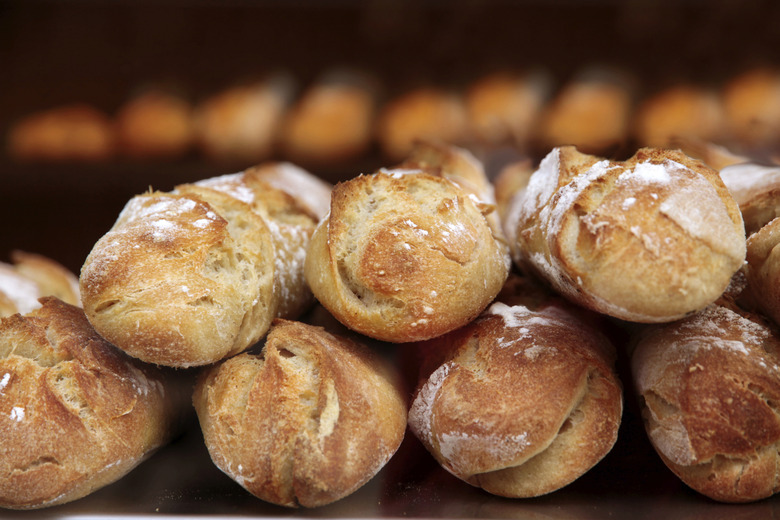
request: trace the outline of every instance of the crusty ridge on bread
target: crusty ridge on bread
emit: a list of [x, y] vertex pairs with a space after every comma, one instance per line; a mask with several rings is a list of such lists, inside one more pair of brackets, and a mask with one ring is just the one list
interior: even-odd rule
[[80, 283], [86, 313], [91, 322], [104, 337], [133, 356], [148, 362], [177, 367], [204, 365], [242, 351], [258, 341], [266, 332], [274, 316], [296, 316], [312, 301], [302, 273], [305, 250], [322, 206], [312, 199], [313, 193], [320, 197], [329, 197], [329, 187], [317, 180], [317, 189], [300, 198], [291, 194], [289, 187], [280, 181], [279, 169], [293, 172], [297, 178], [311, 176], [288, 165], [271, 164], [242, 172], [179, 186], [171, 193], [151, 192], [131, 198], [110, 231], [97, 242], [82, 268]]
[[312, 507], [327, 504], [350, 494], [374, 476], [400, 445], [406, 426], [406, 404], [392, 369], [362, 344], [328, 333], [321, 328], [297, 322], [276, 320], [260, 355], [245, 353], [207, 369], [198, 382], [193, 399], [211, 457], [218, 467], [250, 492], [262, 499], [279, 505]]
[[156, 449], [168, 441], [176, 428], [181, 411], [176, 408], [175, 392], [156, 369], [141, 364], [124, 355], [100, 337], [89, 324], [81, 309], [51, 297], [42, 299], [42, 307], [25, 316], [18, 314], [0, 320], [0, 507], [19, 509], [43, 508], [75, 500], [123, 476]]

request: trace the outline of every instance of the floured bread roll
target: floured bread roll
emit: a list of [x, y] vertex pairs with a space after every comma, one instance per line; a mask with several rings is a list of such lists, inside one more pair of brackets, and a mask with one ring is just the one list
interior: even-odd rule
[[206, 369], [195, 388], [193, 400], [211, 457], [218, 467], [255, 496], [278, 505], [313, 507], [327, 504], [349, 495], [373, 477], [393, 455], [402, 441], [406, 427], [406, 404], [391, 368], [368, 348], [351, 340], [325, 332], [322, 328], [291, 321], [276, 320], [260, 355], [245, 353]]
[[639, 340], [631, 360], [634, 381], [642, 402], [644, 421], [650, 440], [665, 463], [682, 481], [695, 490], [716, 500], [727, 502], [746, 502], [768, 497], [780, 489], [777, 468], [780, 463], [780, 416], [776, 407], [780, 396], [780, 342], [776, 334], [757, 317], [719, 305], [712, 305], [699, 313], [680, 321], [652, 328]]
[[409, 413], [410, 428], [442, 466], [458, 478], [494, 494], [510, 497], [532, 497], [552, 492], [572, 482], [590, 469], [610, 451], [616, 440], [622, 413], [622, 388], [613, 370], [616, 351], [604, 335], [578, 316], [579, 311], [563, 300], [527, 287], [527, 282], [512, 280], [508, 294], [503, 293], [478, 319], [462, 328], [419, 345], [424, 360], [423, 379], [415, 394]]
[[747, 266], [745, 271], [752, 301], [757, 304], [760, 309], [777, 324], [780, 324], [780, 248], [777, 247], [780, 242], [780, 218], [775, 218], [749, 237], [747, 241]]
[[[268, 164], [242, 172], [178, 186], [172, 193], [151, 192], [131, 198], [111, 230], [97, 242], [85, 262], [79, 279], [85, 312], [99, 333], [124, 351], [147, 362], [178, 367], [205, 365], [248, 348], [265, 334], [274, 316], [297, 316], [312, 299], [303, 277], [303, 262], [308, 241], [329, 199], [330, 186], [291, 164]], [[293, 187], [301, 197], [286, 190]], [[291, 181], [280, 180], [291, 175]]]
[[184, 402], [175, 398], [177, 393], [160, 371], [128, 358], [101, 338], [88, 323], [82, 310], [52, 297], [42, 298], [42, 307], [26, 315], [17, 314], [0, 320], [0, 454], [0, 507], [18, 509], [41, 508], [60, 504], [80, 498], [124, 476], [157, 448], [165, 444], [178, 429]]
[[40, 306], [38, 299], [44, 296], [54, 296], [69, 304], [80, 305], [80, 299], [77, 277], [66, 268], [55, 261], [40, 255], [19, 251], [13, 251], [11, 255], [12, 264], [0, 263], [0, 317], [18, 313], [25, 314]]
[[720, 172], [721, 178], [738, 204], [743, 216], [746, 232], [748, 236], [757, 231], [772, 220], [780, 215], [780, 167], [776, 166], [772, 167], [748, 163], [725, 166]]
[[642, 148], [626, 162], [613, 162], [580, 153], [573, 147], [556, 148], [545, 158], [525, 189], [514, 198], [505, 223], [507, 235], [518, 264], [537, 273], [570, 299], [594, 310], [628, 321], [645, 322], [671, 321], [703, 308], [721, 295], [745, 259], [745, 233], [739, 209], [715, 170], [676, 151]]
[[334, 187], [330, 213], [315, 230], [306, 258], [305, 276], [316, 298], [340, 321], [353, 330], [383, 341], [404, 342], [428, 339], [462, 326], [480, 313], [501, 289], [509, 270], [508, 249], [495, 216], [491, 188], [478, 162], [467, 151], [456, 148], [421, 145], [404, 167], [360, 176]]

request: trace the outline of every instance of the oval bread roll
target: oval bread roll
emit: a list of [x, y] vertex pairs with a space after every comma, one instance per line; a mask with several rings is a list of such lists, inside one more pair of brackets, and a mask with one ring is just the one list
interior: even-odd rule
[[768, 497], [780, 489], [777, 468], [780, 463], [780, 415], [777, 408], [780, 396], [780, 341], [776, 333], [755, 316], [719, 305], [712, 305], [691, 317], [646, 331], [637, 344], [631, 362], [634, 382], [641, 399], [646, 430], [653, 445], [667, 466], [691, 488], [715, 500], [727, 502], [746, 502]]
[[720, 170], [721, 178], [738, 204], [744, 220], [746, 232], [748, 236], [757, 231], [772, 220], [780, 215], [780, 167], [763, 166], [751, 163], [742, 163], [728, 166]]
[[780, 248], [777, 247], [780, 242], [780, 218], [775, 218], [749, 237], [747, 241], [747, 265], [745, 272], [752, 300], [765, 315], [772, 319], [775, 323], [780, 324]]
[[347, 327], [370, 337], [396, 343], [428, 339], [462, 326], [480, 313], [500, 290], [508, 274], [509, 264], [508, 249], [493, 211], [493, 200], [483, 201], [480, 196], [491, 197], [487, 181], [480, 183], [481, 167], [467, 152], [453, 148], [424, 147], [427, 151], [415, 155], [408, 168], [380, 171], [371, 175], [363, 175], [339, 184], [334, 188], [329, 216], [322, 221], [314, 232], [305, 263], [306, 279], [319, 302]]
[[182, 407], [177, 407], [174, 390], [160, 371], [128, 358], [100, 337], [88, 323], [82, 310], [52, 297], [41, 299], [43, 306], [27, 315], [16, 314], [0, 320], [0, 476], [0, 507], [16, 509], [42, 508], [75, 500], [122, 477], [169, 439], [178, 430]]
[[505, 222], [506, 232], [517, 264], [538, 274], [571, 300], [597, 311], [628, 321], [645, 322], [671, 321], [703, 308], [721, 295], [745, 259], [745, 233], [739, 208], [715, 170], [676, 151], [642, 148], [626, 162], [613, 162], [580, 153], [572, 146], [553, 149], [532, 176], [527, 187], [514, 197]]
[[77, 277], [66, 268], [55, 261], [44, 256], [21, 251], [13, 251], [11, 255], [12, 264], [0, 263], [0, 317], [7, 316], [17, 313], [25, 314], [40, 306], [39, 298], [45, 296], [54, 296], [72, 305], [80, 305], [80, 298]]
[[389, 366], [365, 346], [347, 338], [333, 335], [321, 328], [297, 322], [277, 320], [268, 337], [261, 355], [242, 354], [207, 369], [199, 380], [193, 398], [208, 449], [215, 464], [248, 491], [263, 500], [288, 507], [313, 507], [327, 504], [349, 495], [373, 477], [393, 455], [402, 441], [406, 426], [406, 403], [399, 389], [397, 379]]
[[418, 350], [434, 360], [423, 358], [425, 376], [416, 393], [409, 412], [409, 427], [445, 469], [461, 479], [494, 494], [510, 497], [532, 497], [552, 492], [572, 482], [590, 469], [610, 451], [616, 440], [622, 412], [622, 389], [614, 372], [615, 350], [605, 336], [578, 317], [572, 306], [563, 300], [529, 291], [522, 284], [514, 289], [521, 290], [505, 300], [501, 297], [474, 322], [458, 330], [419, 345]]
[[[290, 165], [269, 164], [242, 172], [179, 186], [171, 193], [151, 192], [134, 197], [127, 205], [110, 231], [95, 244], [82, 269], [80, 283], [84, 308], [90, 321], [100, 334], [130, 355], [151, 363], [177, 367], [205, 365], [245, 350], [264, 336], [274, 316], [297, 316], [311, 301], [311, 294], [306, 286], [302, 272], [306, 246], [320, 216], [311, 211], [325, 206], [308, 198], [329, 198], [329, 186]], [[288, 170], [295, 173], [298, 191], [308, 194], [303, 199], [290, 195], [279, 180]]]

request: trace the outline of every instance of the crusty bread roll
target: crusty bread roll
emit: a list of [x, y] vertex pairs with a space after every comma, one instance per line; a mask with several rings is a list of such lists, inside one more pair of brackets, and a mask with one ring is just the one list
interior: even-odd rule
[[442, 466], [458, 478], [494, 494], [510, 497], [531, 497], [549, 493], [564, 487], [589, 470], [609, 452], [616, 441], [622, 413], [622, 388], [614, 372], [615, 351], [607, 337], [579, 316], [580, 311], [566, 301], [529, 286], [528, 282], [511, 278], [506, 290], [477, 320], [451, 333], [420, 344], [417, 349], [423, 357], [423, 378], [415, 394], [409, 413], [410, 428]]
[[498, 216], [502, 221], [506, 218], [513, 197], [517, 193], [525, 188], [530, 180], [531, 176], [535, 170], [535, 166], [530, 158], [525, 158], [521, 160], [514, 161], [502, 167], [496, 176], [492, 181], [494, 188]]
[[628, 321], [645, 322], [670, 321], [705, 307], [721, 295], [745, 259], [745, 233], [739, 209], [715, 170], [676, 151], [655, 149], [641, 149], [626, 162], [613, 162], [580, 153], [572, 146], [553, 149], [532, 176], [527, 188], [516, 195], [505, 222], [506, 232], [518, 264], [538, 274], [570, 299], [594, 310]]
[[314, 232], [305, 260], [305, 276], [316, 298], [340, 321], [353, 330], [383, 341], [404, 342], [428, 339], [463, 325], [478, 315], [498, 293], [508, 274], [509, 264], [508, 249], [496, 219], [491, 215], [494, 205], [490, 189], [479, 163], [465, 150], [422, 145], [403, 169], [381, 170], [371, 175], [361, 175], [334, 187], [329, 216], [322, 221]]
[[731, 138], [741, 146], [756, 149], [764, 147], [775, 147], [780, 133], [780, 70], [772, 67], [754, 67], [735, 76], [723, 86], [722, 101]]
[[165, 444], [178, 429], [184, 402], [175, 398], [179, 389], [172, 388], [160, 371], [128, 358], [100, 337], [88, 323], [82, 310], [52, 297], [42, 298], [42, 307], [26, 315], [17, 314], [0, 319], [0, 471], [0, 507], [16, 509], [44, 508], [78, 499], [122, 477], [159, 447]]
[[259, 162], [267, 159], [273, 154], [282, 118], [290, 103], [294, 92], [294, 84], [291, 78], [280, 74], [261, 81], [230, 87], [208, 98], [195, 107], [196, 141], [200, 149], [207, 157], [218, 160]]
[[18, 313], [25, 314], [40, 306], [38, 299], [44, 296], [54, 296], [72, 305], [80, 306], [80, 298], [77, 277], [66, 268], [57, 262], [44, 256], [16, 250], [11, 253], [12, 264], [0, 263], [0, 317]]
[[777, 468], [780, 463], [780, 419], [776, 404], [780, 398], [780, 343], [776, 331], [771, 329], [757, 316], [721, 305], [713, 304], [695, 315], [666, 325], [650, 327], [638, 341], [631, 360], [634, 382], [641, 400], [643, 417], [649, 438], [666, 465], [684, 482], [696, 491], [716, 500], [726, 502], [746, 502], [768, 497], [780, 489]]
[[363, 345], [351, 340], [325, 332], [322, 328], [291, 321], [277, 320], [269, 334], [261, 355], [244, 353], [205, 370], [195, 389], [193, 400], [212, 460], [223, 471], [255, 496], [278, 505], [313, 507], [330, 503], [349, 495], [373, 477], [393, 455], [402, 441], [406, 427], [406, 404], [390, 365]]
[[746, 232], [749, 236], [780, 215], [780, 167], [763, 166], [751, 163], [743, 163], [724, 167], [720, 172], [721, 178], [738, 204], [743, 217]]
[[671, 139], [670, 148], [678, 149], [690, 157], [696, 159], [700, 160], [712, 168], [719, 171], [729, 166], [743, 163], [750, 162], [749, 158], [739, 154], [722, 145], [689, 136], [690, 137], [675, 137]]
[[120, 107], [116, 115], [115, 120], [118, 143], [123, 153], [131, 157], [140, 158], [173, 158], [181, 156], [188, 152], [193, 143], [195, 132], [192, 105], [182, 97], [159, 88], [154, 88], [145, 91], [131, 98]]
[[279, 137], [281, 150], [290, 161], [307, 164], [326, 164], [353, 159], [367, 152], [372, 142], [375, 113], [377, 106], [377, 91], [371, 79], [355, 71], [333, 71], [309, 87], [284, 116]]
[[497, 72], [481, 78], [471, 85], [465, 94], [464, 101], [473, 137], [481, 142], [493, 145], [510, 143], [521, 148], [528, 146], [550, 92], [550, 78], [540, 72], [530, 72], [526, 74], [516, 74], [508, 72]]
[[725, 133], [725, 119], [720, 98], [716, 91], [703, 86], [686, 83], [680, 83], [654, 93], [646, 98], [640, 103], [632, 117], [632, 133], [640, 146], [669, 147], [675, 138], [693, 138], [708, 141], [721, 139]]
[[777, 247], [780, 242], [780, 218], [775, 218], [748, 237], [745, 273], [752, 300], [764, 314], [773, 320], [776, 324], [780, 324], [780, 248]]
[[[329, 198], [330, 186], [292, 165], [271, 163], [238, 173], [178, 186], [172, 193], [150, 192], [131, 198], [111, 230], [97, 242], [82, 266], [80, 284], [83, 303], [88, 318], [101, 335], [130, 355], [159, 365], [183, 367], [209, 364], [248, 348], [265, 334], [274, 316], [296, 316], [312, 301], [302, 273], [306, 247], [315, 226], [322, 215], [313, 211], [326, 205], [310, 199]], [[296, 189], [307, 196], [290, 194], [281, 178], [289, 173], [295, 177]]]
[[8, 135], [8, 151], [11, 156], [20, 160], [53, 162], [68, 161], [103, 161], [113, 157], [115, 150], [115, 129], [112, 121], [105, 113], [90, 105], [83, 103], [74, 103], [36, 112], [24, 117], [13, 125]]
[[538, 140], [543, 149], [565, 145], [573, 145], [584, 151], [591, 153], [603, 152], [625, 142], [628, 138], [633, 99], [633, 93], [628, 80], [618, 71], [603, 69], [589, 69], [572, 78], [553, 98], [545, 108], [539, 125]]
[[391, 160], [401, 160], [409, 154], [418, 140], [437, 141], [453, 144], [461, 144], [466, 138], [468, 131], [468, 118], [462, 97], [455, 92], [435, 87], [419, 87], [399, 95], [381, 107], [376, 122], [376, 138], [384, 155]]

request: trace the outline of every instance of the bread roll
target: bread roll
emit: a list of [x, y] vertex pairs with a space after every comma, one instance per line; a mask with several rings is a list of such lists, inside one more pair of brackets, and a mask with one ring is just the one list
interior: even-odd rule
[[775, 218], [750, 236], [747, 241], [747, 265], [745, 272], [752, 300], [764, 314], [773, 320], [776, 324], [780, 324], [780, 248], [777, 247], [780, 242], [780, 219]]
[[88, 323], [82, 310], [52, 297], [42, 298], [42, 307], [26, 315], [17, 314], [0, 320], [0, 472], [0, 508], [31, 509], [52, 506], [78, 499], [122, 477], [159, 447], [167, 443], [178, 427], [183, 408], [174, 399], [176, 393], [159, 371], [129, 359], [101, 338]]
[[105, 113], [90, 105], [82, 103], [74, 103], [40, 111], [26, 116], [14, 124], [9, 132], [8, 143], [9, 154], [16, 159], [28, 161], [60, 162], [77, 161], [104, 161], [112, 157], [115, 151], [115, 129], [111, 120]]
[[[303, 262], [308, 241], [321, 215], [312, 212], [326, 203], [310, 201], [316, 195], [327, 199], [330, 186], [291, 165], [271, 163], [238, 173], [178, 186], [171, 193], [149, 192], [135, 197], [129, 201], [111, 230], [96, 243], [82, 267], [80, 285], [84, 308], [90, 321], [100, 334], [130, 355], [151, 363], [177, 367], [205, 365], [245, 350], [264, 336], [274, 316], [296, 316], [311, 302], [311, 296], [303, 277]], [[292, 172], [303, 198], [288, 193], [279, 179]]]
[[494, 188], [496, 200], [497, 212], [502, 222], [507, 216], [512, 199], [516, 193], [524, 189], [530, 180], [531, 176], [535, 170], [535, 166], [529, 158], [524, 159], [512, 162], [503, 167], [492, 181]]
[[185, 155], [193, 144], [195, 132], [192, 106], [182, 97], [157, 88], [140, 93], [121, 106], [115, 118], [118, 141], [123, 153], [131, 157], [140, 158], [173, 158]]
[[722, 180], [738, 204], [745, 224], [746, 233], [750, 235], [757, 231], [772, 220], [780, 215], [780, 167], [763, 166], [751, 163], [743, 163], [724, 167], [720, 172]]
[[719, 171], [729, 166], [750, 162], [748, 157], [735, 153], [727, 147], [697, 138], [689, 137], [674, 137], [671, 141], [671, 148], [679, 149], [689, 157], [700, 160], [712, 168]]
[[420, 87], [404, 93], [393, 99], [382, 107], [377, 117], [376, 137], [383, 154], [392, 161], [401, 160], [409, 154], [418, 140], [437, 141], [453, 144], [461, 144], [466, 138], [468, 131], [468, 118], [462, 97], [454, 92], [435, 87]]
[[377, 103], [376, 90], [369, 78], [352, 71], [340, 71], [332, 73], [316, 82], [306, 90], [285, 115], [280, 132], [280, 147], [287, 158], [296, 162], [308, 164], [326, 164], [353, 159], [367, 152], [372, 142], [375, 113]]
[[627, 79], [611, 70], [594, 69], [583, 72], [569, 81], [553, 98], [551, 102], [546, 106], [540, 122], [538, 140], [545, 151], [555, 146], [573, 145], [589, 153], [598, 153], [623, 144], [628, 138], [633, 99], [633, 94]]
[[550, 493], [567, 485], [589, 470], [610, 451], [616, 440], [622, 412], [621, 386], [614, 372], [615, 350], [604, 335], [578, 316], [579, 311], [565, 301], [550, 296], [521, 282], [499, 298], [475, 321], [444, 336], [419, 344], [418, 350], [425, 359], [424, 377], [415, 394], [409, 413], [410, 428], [442, 466], [458, 478], [494, 494], [510, 497], [531, 497]]
[[651, 328], [639, 340], [631, 360], [634, 382], [641, 400], [643, 417], [649, 438], [666, 465], [684, 482], [696, 491], [716, 500], [726, 502], [749, 502], [770, 496], [780, 489], [777, 470], [779, 462], [780, 422], [776, 404], [780, 398], [780, 342], [775, 331], [766, 326], [758, 317], [720, 305], [711, 305], [701, 312], [677, 322]]
[[540, 115], [549, 95], [550, 87], [549, 77], [541, 73], [515, 74], [507, 72], [497, 72], [484, 77], [473, 83], [465, 94], [465, 103], [472, 135], [480, 142], [493, 145], [510, 143], [522, 148], [527, 147], [536, 128]]
[[305, 261], [305, 276], [316, 298], [340, 321], [353, 330], [377, 339], [396, 343], [428, 339], [460, 327], [478, 315], [492, 300], [501, 288], [508, 274], [509, 260], [507, 245], [493, 216], [494, 202], [479, 197], [490, 195], [489, 186], [478, 162], [465, 150], [424, 146], [407, 164], [419, 165], [413, 169], [381, 170], [371, 175], [363, 175], [339, 184], [334, 188], [329, 216], [320, 223], [314, 233]]
[[669, 147], [675, 138], [693, 138], [708, 141], [721, 139], [725, 132], [725, 118], [719, 96], [715, 91], [702, 86], [682, 83], [660, 90], [642, 101], [633, 115], [632, 123], [634, 136], [641, 146]]
[[38, 299], [43, 296], [54, 296], [69, 304], [80, 305], [80, 298], [77, 277], [66, 268], [55, 261], [44, 256], [20, 251], [13, 251], [11, 257], [13, 264], [0, 263], [0, 317], [18, 313], [25, 314], [40, 306]]
[[330, 503], [349, 495], [373, 477], [383, 467], [400, 445], [406, 428], [406, 405], [390, 367], [362, 344], [326, 332], [321, 328], [291, 321], [277, 320], [260, 355], [242, 354], [205, 370], [196, 387], [193, 398], [208, 449], [215, 464], [248, 491], [263, 500], [285, 506], [315, 507]]
[[218, 160], [255, 162], [268, 159], [273, 153], [282, 118], [290, 103], [294, 92], [294, 82], [287, 76], [277, 75], [262, 81], [228, 88], [208, 98], [198, 105], [195, 110], [196, 140], [201, 150], [207, 157]]
[[741, 146], [754, 149], [776, 146], [777, 140], [780, 133], [780, 71], [770, 67], [755, 67], [738, 74], [724, 85], [722, 93], [722, 101], [732, 139]]
[[641, 149], [626, 162], [613, 162], [580, 153], [573, 147], [562, 147], [553, 150], [543, 161], [526, 188], [515, 197], [506, 220], [506, 230], [518, 264], [547, 280], [554, 288], [581, 305], [624, 320], [640, 322], [660, 322], [674, 320], [707, 306], [722, 294], [734, 273], [742, 266], [745, 256], [745, 237], [742, 219], [736, 203], [715, 171], [675, 150]]

